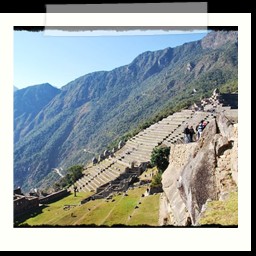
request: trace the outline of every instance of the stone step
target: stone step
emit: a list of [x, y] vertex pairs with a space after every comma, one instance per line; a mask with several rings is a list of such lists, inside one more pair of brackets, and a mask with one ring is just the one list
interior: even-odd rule
[[156, 132], [157, 133], [152, 133], [147, 136], [152, 137], [154, 137], [152, 138], [157, 137], [161, 140], [171, 135], [174, 131], [169, 131], [169, 132], [162, 135]]
[[164, 134], [162, 134], [157, 131], [155, 132], [149, 133], [143, 136], [137, 138], [150, 139], [148, 140], [153, 139], [160, 139], [160, 140], [165, 137], [169, 135], [171, 132], [169, 131]]
[[110, 167], [108, 171], [110, 172], [108, 172], [109, 174], [110, 175], [114, 178], [118, 177], [121, 173], [118, 171], [114, 169], [113, 169]]
[[[81, 184], [81, 186], [90, 191], [95, 189], [94, 188], [92, 185], [93, 184], [88, 183], [87, 186], [84, 182], [84, 184]], [[84, 185], [84, 186], [83, 187], [83, 185]]]
[[103, 175], [103, 173], [100, 174], [95, 178], [94, 179], [96, 183], [97, 181], [98, 185], [99, 186], [100, 186], [106, 183], [107, 181], [108, 183], [108, 179], [105, 177], [108, 175]]
[[149, 160], [149, 158], [141, 155], [130, 155], [125, 158], [123, 160], [126, 162], [132, 163], [132, 161], [143, 162], [145, 162]]

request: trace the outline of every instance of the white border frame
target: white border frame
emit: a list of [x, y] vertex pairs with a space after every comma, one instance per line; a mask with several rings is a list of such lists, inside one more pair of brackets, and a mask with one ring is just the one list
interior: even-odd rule
[[[1, 70], [0, 83], [1, 88], [0, 99], [0, 132], [1, 140], [0, 173], [1, 209], [0, 214], [2, 240], [0, 244], [0, 250], [22, 251], [26, 250], [93, 251], [108, 251], [113, 250], [132, 251], [136, 250], [151, 251], [192, 251], [196, 250], [211, 251], [221, 250], [238, 251], [251, 250], [251, 136], [251, 14], [219, 14], [177, 13], [173, 14], [159, 13], [138, 13], [134, 14], [124, 13], [91, 13], [61, 14], [0, 14], [0, 66]], [[13, 228], [13, 106], [13, 26], [188, 26], [238, 26], [239, 46], [239, 224], [238, 228], [225, 228], [221, 229], [211, 228], [98, 228]]]

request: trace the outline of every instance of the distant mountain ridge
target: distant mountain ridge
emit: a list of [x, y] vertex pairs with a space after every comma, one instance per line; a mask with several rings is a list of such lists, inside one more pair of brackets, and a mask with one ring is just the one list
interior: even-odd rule
[[34, 119], [39, 112], [43, 110], [43, 108], [61, 91], [48, 83], [44, 84], [36, 85], [15, 91], [14, 98], [14, 138], [15, 142], [18, 142], [20, 137], [27, 133], [27, 131], [31, 130], [30, 124]]
[[[110, 142], [132, 129], [163, 108], [174, 105], [183, 100], [193, 98], [191, 94], [192, 89], [196, 89], [198, 95], [206, 93], [214, 88], [233, 80], [237, 79], [237, 45], [238, 39], [236, 31], [220, 31], [209, 33], [206, 37], [199, 41], [189, 43], [173, 48], [167, 48], [159, 51], [142, 53], [130, 64], [108, 71], [94, 72], [78, 78], [64, 86], [59, 90], [49, 85], [41, 87], [39, 91], [26, 88], [15, 92], [14, 99], [15, 146], [14, 159], [14, 175], [15, 185], [23, 186], [25, 190], [33, 186], [42, 186], [55, 180], [55, 175], [51, 170], [56, 167], [66, 167], [80, 163], [84, 164], [96, 154], [102, 152]], [[84, 149], [92, 153], [85, 153]], [[38, 96], [33, 96], [34, 92]]]

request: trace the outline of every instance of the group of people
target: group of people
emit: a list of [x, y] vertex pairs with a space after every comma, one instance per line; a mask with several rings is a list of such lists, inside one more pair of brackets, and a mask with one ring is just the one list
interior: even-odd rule
[[[199, 140], [200, 137], [202, 132], [203, 131], [205, 127], [208, 123], [207, 121], [202, 120], [196, 127], [196, 133], [195, 131], [193, 127], [194, 126], [191, 126], [187, 125], [184, 130], [184, 142], [186, 143], [193, 142], [197, 140]], [[197, 137], [194, 141], [194, 138], [197, 131]]]

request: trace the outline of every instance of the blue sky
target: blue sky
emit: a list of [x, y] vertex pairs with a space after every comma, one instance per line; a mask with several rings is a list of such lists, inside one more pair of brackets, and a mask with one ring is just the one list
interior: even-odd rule
[[152, 51], [180, 45], [186, 42], [198, 40], [205, 36], [206, 31], [196, 31], [193, 33], [185, 33], [181, 32], [175, 33], [160, 33], [153, 35], [149, 32], [140, 33], [141, 35], [124, 35], [109, 36], [93, 36], [93, 32], [86, 36], [72, 36], [72, 32], [65, 36], [50, 36], [42, 32], [14, 31], [14, 85], [20, 89], [29, 86], [48, 82], [54, 86], [59, 88], [65, 85], [69, 82], [81, 76], [95, 71], [110, 70], [128, 64], [137, 56], [141, 53], [147, 51]]

